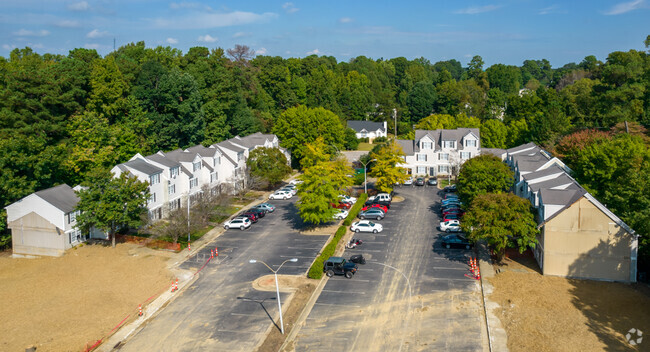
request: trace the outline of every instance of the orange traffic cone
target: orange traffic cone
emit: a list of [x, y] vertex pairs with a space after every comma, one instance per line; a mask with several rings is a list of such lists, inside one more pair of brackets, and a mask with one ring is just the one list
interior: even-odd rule
[[138, 307], [139, 312], [138, 315], [141, 316], [143, 315], [142, 310], [142, 306], [143, 305], [139, 304], [139, 309]]
[[191, 245], [189, 241], [188, 244], [188, 251], [191, 251]]
[[215, 247], [215, 256], [218, 256], [218, 247]]
[[171, 284], [172, 288], [171, 286], [171, 292], [175, 292], [177, 288], [176, 289], [175, 283], [176, 282], [172, 281], [172, 286]]
[[179, 282], [178, 277], [175, 282], [175, 290], [178, 290], [178, 280]]

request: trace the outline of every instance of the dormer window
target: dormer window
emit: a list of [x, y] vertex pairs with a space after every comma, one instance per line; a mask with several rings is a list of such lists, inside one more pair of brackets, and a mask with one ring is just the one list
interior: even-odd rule
[[178, 176], [179, 174], [179, 167], [172, 167], [170, 170], [170, 174], [172, 178], [174, 178]]
[[193, 165], [193, 172], [197, 172], [196, 171], [201, 169], [201, 163], [199, 160], [198, 162], [194, 162]]
[[465, 142], [465, 147], [477, 147], [477, 140], [471, 139], [466, 139]]
[[426, 142], [422, 141], [421, 143], [420, 141], [420, 148], [424, 150], [427, 149], [433, 149], [433, 143], [431, 142]]
[[452, 149], [456, 148], [456, 141], [452, 141], [454, 140], [450, 141], [443, 141], [443, 148], [452, 148]]
[[215, 166], [216, 168], [216, 166], [221, 164], [221, 156], [218, 156], [214, 158], [213, 162], [213, 166]]

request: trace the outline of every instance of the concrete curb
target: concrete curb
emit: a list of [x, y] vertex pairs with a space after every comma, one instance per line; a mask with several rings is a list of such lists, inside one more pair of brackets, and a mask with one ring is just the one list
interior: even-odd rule
[[499, 308], [499, 305], [491, 301], [487, 298], [493, 291], [493, 286], [484, 279], [490, 278], [495, 276], [495, 271], [493, 267], [487, 244], [482, 241], [476, 244], [479, 260], [479, 268], [481, 275], [481, 280], [480, 280], [485, 319], [487, 334], [489, 351], [508, 351], [507, 344], [507, 335], [501, 324], [500, 320], [494, 313], [494, 309]]

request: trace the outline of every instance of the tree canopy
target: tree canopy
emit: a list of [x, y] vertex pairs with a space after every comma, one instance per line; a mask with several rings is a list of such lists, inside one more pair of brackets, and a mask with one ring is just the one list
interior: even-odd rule
[[285, 155], [280, 149], [276, 148], [259, 147], [251, 151], [247, 160], [246, 161], [251, 177], [263, 180], [263, 181], [272, 186], [277, 184], [290, 174], [292, 170]]
[[379, 192], [391, 192], [395, 184], [399, 183], [403, 183], [406, 179], [405, 169], [398, 166], [396, 166], [404, 161], [404, 153], [401, 147], [396, 142], [392, 141], [380, 147], [377, 151], [370, 154], [369, 157], [374, 160], [372, 170], [369, 175], [376, 178], [375, 187]]
[[503, 193], [508, 191], [513, 185], [513, 173], [511, 169], [496, 156], [485, 154], [468, 160], [462, 164], [458, 177], [457, 185], [460, 198], [466, 204], [471, 204], [474, 198], [482, 194], [493, 193]]

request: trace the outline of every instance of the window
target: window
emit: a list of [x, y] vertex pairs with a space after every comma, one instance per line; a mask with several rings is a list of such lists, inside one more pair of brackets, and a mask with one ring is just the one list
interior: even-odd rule
[[215, 166], [216, 168], [216, 166], [221, 164], [221, 156], [217, 156], [219, 157], [214, 158], [213, 166]]
[[80, 211], [75, 211], [68, 214], [68, 224], [72, 223], [76, 221], [76, 217], [80, 214]]
[[244, 156], [243, 153], [244, 152], [239, 152], [237, 155], [237, 160], [238, 162], [242, 160]]
[[150, 196], [149, 200], [148, 201], [149, 204], [157, 202], [156, 201], [156, 194], [154, 191]]
[[193, 165], [193, 172], [197, 172], [196, 171], [201, 169], [201, 161], [197, 161], [199, 162], [194, 162]]
[[461, 159], [470, 159], [471, 157], [471, 153], [469, 152], [461, 152], [460, 155]]
[[171, 210], [175, 210], [180, 208], [180, 205], [181, 199], [179, 198], [174, 200], [170, 202], [169, 203], [169, 209]]
[[477, 140], [465, 140], [465, 146], [468, 147], [477, 147]]
[[439, 155], [438, 160], [449, 160], [449, 154], [447, 153], [440, 153], [439, 152], [438, 157]]
[[449, 166], [447, 165], [439, 165], [438, 168], [438, 172], [441, 173], [448, 173], [449, 171]]
[[175, 184], [173, 184], [168, 186], [168, 194], [170, 194], [170, 195], [175, 193]]
[[427, 155], [425, 154], [417, 154], [417, 161], [427, 161]]
[[158, 174], [152, 175], [150, 177], [150, 185], [154, 185], [160, 182], [160, 173], [156, 173]]
[[420, 175], [426, 175], [427, 171], [427, 167], [423, 166], [417, 166], [417, 174]]
[[216, 182], [218, 179], [218, 174], [217, 172], [213, 172], [212, 174], [211, 172], [210, 179], [211, 177], [210, 182]]
[[419, 143], [421, 144], [421, 149], [433, 149], [433, 143], [431, 142], [423, 142]]
[[443, 148], [456, 148], [456, 141], [443, 141]]
[[194, 188], [198, 186], [198, 178], [192, 178], [194, 179], [190, 179], [190, 189]]
[[174, 167], [170, 169], [170, 174], [172, 178], [174, 178], [179, 175], [179, 167]]

